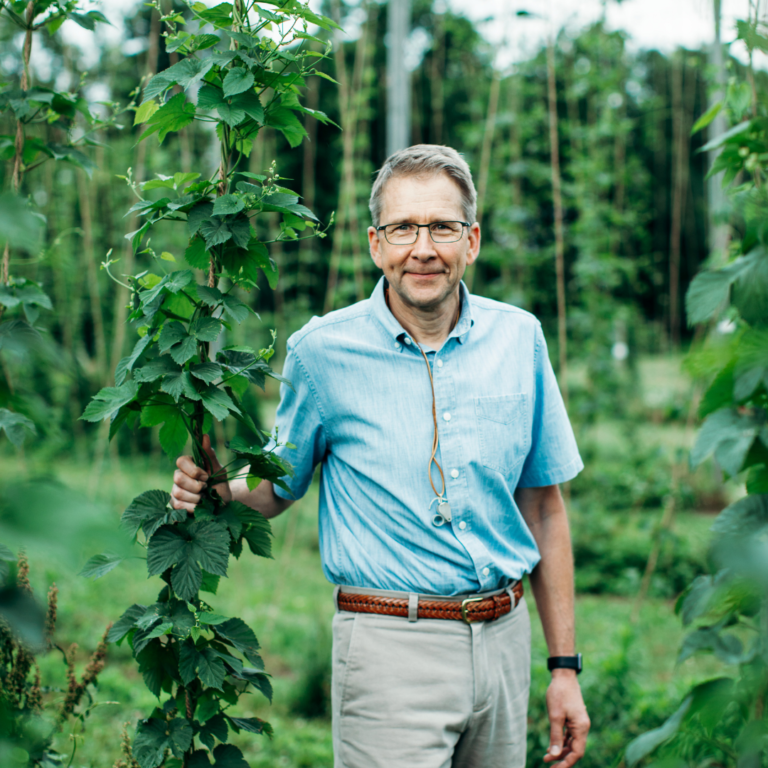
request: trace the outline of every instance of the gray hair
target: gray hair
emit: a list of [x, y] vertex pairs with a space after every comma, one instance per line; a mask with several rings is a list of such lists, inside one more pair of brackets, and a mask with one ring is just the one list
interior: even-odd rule
[[392, 177], [415, 176], [429, 176], [444, 173], [456, 183], [461, 192], [462, 210], [465, 220], [471, 224], [476, 222], [477, 195], [468, 164], [454, 148], [440, 145], [418, 144], [396, 152], [389, 156], [377, 174], [370, 196], [369, 207], [374, 227], [379, 227], [382, 207], [382, 196], [385, 185]]

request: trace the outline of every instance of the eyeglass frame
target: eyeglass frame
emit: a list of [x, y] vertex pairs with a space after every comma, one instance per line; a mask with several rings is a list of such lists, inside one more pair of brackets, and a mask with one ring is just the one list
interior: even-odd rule
[[[441, 220], [423, 224], [417, 224], [410, 222], [391, 223], [386, 225], [381, 225], [375, 228], [376, 233], [385, 230], [390, 226], [399, 226], [405, 224], [409, 226], [417, 226], [417, 232], [416, 237], [413, 242], [403, 243], [393, 243], [387, 239], [386, 231], [384, 232], [385, 240], [391, 245], [413, 245], [418, 241], [419, 233], [419, 229], [423, 227], [428, 228], [428, 233], [433, 242], [438, 245], [446, 245], [458, 242], [462, 239], [465, 226], [468, 230], [472, 225], [468, 222], [457, 220]], [[461, 224], [462, 228], [460, 236], [456, 240], [448, 241], [439, 241], [435, 240], [429, 228], [434, 225], [444, 223], [448, 223], [449, 221]]]

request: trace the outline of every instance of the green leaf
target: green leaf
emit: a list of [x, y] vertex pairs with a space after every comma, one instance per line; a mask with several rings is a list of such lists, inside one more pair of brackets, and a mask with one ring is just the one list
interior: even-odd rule
[[184, 257], [188, 264], [192, 267], [205, 270], [209, 268], [210, 262], [210, 255], [206, 249], [206, 243], [201, 237], [194, 237], [190, 242], [185, 251]]
[[172, 651], [161, 644], [159, 640], [154, 639], [136, 656], [139, 666], [139, 670], [143, 677], [145, 684], [156, 697], [160, 696], [163, 684], [179, 680], [176, 661]]
[[271, 703], [273, 695], [272, 685], [267, 674], [261, 669], [256, 669], [244, 667], [241, 673], [235, 676], [240, 679], [247, 681], [263, 694]]
[[229, 617], [224, 616], [210, 612], [203, 612], [198, 615], [198, 620], [200, 624], [208, 626], [220, 624], [229, 620]]
[[216, 110], [220, 118], [230, 126], [230, 128], [234, 128], [245, 120], [246, 114], [244, 110], [240, 109], [235, 106], [225, 102], [223, 102], [217, 105]]
[[144, 102], [141, 106], [137, 108], [134, 120], [134, 125], [143, 124], [159, 109], [159, 104], [153, 99]]
[[196, 750], [187, 757], [186, 768], [210, 768], [211, 764], [207, 752], [203, 750]]
[[219, 744], [213, 752], [215, 760], [215, 768], [250, 768], [240, 749], [230, 744]]
[[220, 577], [216, 575], [207, 573], [204, 569], [202, 583], [199, 590], [201, 591], [216, 595], [217, 593]]
[[102, 23], [111, 24], [101, 11], [91, 10], [84, 13], [69, 11], [66, 17], [72, 20], [85, 29], [93, 32], [97, 23]]
[[734, 378], [734, 365], [730, 364], [725, 369], [721, 370], [703, 396], [699, 406], [699, 416], [703, 418], [716, 411], [733, 403]]
[[231, 3], [227, 2], [220, 3], [211, 8], [207, 8], [203, 2], [196, 2], [193, 7], [196, 15], [201, 18], [217, 27], [230, 29], [232, 25], [232, 11], [233, 7]]
[[222, 691], [222, 686], [226, 673], [223, 661], [221, 660], [211, 648], [206, 648], [200, 654], [198, 672], [201, 680], [205, 685]]
[[161, 353], [167, 352], [176, 344], [188, 337], [188, 333], [183, 324], [177, 321], [170, 321], [164, 325], [158, 340], [159, 349]]
[[264, 123], [264, 109], [257, 94], [253, 90], [236, 96], [232, 101], [232, 106], [243, 111], [246, 115], [254, 120], [262, 126]]
[[174, 459], [182, 453], [186, 444], [188, 437], [188, 431], [181, 413], [177, 412], [174, 417], [165, 421], [159, 432], [159, 440], [162, 448], [169, 458]]
[[0, 194], [0, 248], [7, 243], [13, 248], [20, 248], [33, 253], [37, 252], [40, 246], [45, 219], [34, 211], [27, 201], [15, 195], [8, 193]]
[[195, 387], [188, 371], [177, 370], [165, 376], [160, 389], [172, 397], [177, 404], [182, 394], [195, 401], [200, 400], [200, 396]]
[[88, 578], [98, 579], [111, 571], [125, 559], [119, 555], [109, 554], [99, 554], [91, 557], [87, 562], [78, 575]]
[[704, 114], [699, 117], [691, 128], [690, 135], [694, 135], [699, 131], [708, 126], [720, 112], [723, 107], [723, 101], [719, 101], [711, 106]]
[[225, 103], [221, 88], [210, 84], [204, 84], [198, 92], [198, 98], [197, 107], [205, 109], [215, 109]]
[[258, 652], [260, 647], [256, 637], [252, 629], [246, 625], [242, 619], [236, 618], [232, 618], [226, 622], [213, 626], [214, 631], [220, 638], [250, 659], [251, 656], [259, 658]]
[[163, 761], [168, 742], [166, 734], [166, 722], [157, 718], [152, 718], [138, 722], [137, 732], [132, 745], [133, 755], [142, 768], [157, 768]]
[[706, 152], [718, 148], [734, 137], [739, 136], [751, 127], [751, 121], [747, 120], [733, 127], [719, 136], [711, 140], [697, 151], [702, 152]]
[[212, 220], [207, 220], [202, 223], [200, 227], [200, 231], [205, 240], [208, 249], [221, 244], [227, 241], [232, 237], [232, 233], [228, 226], [227, 221], [223, 219], [216, 219]]
[[4, 430], [11, 443], [17, 447], [20, 447], [29, 433], [33, 435], [37, 434], [35, 424], [27, 417], [23, 415], [9, 410], [5, 408], [0, 408], [0, 430]]
[[192, 57], [188, 57], [178, 62], [162, 72], [166, 79], [172, 83], [176, 83], [186, 90], [189, 86], [202, 80], [215, 63], [210, 58], [206, 59], [200, 59]]
[[186, 101], [184, 93], [179, 93], [163, 105], [151, 116], [147, 122], [150, 127], [141, 135], [139, 142], [157, 131], [160, 144], [169, 133], [180, 130], [194, 121], [195, 115], [195, 105]]
[[216, 738], [220, 741], [226, 741], [228, 733], [226, 721], [223, 716], [218, 710], [218, 702], [216, 708], [216, 714], [210, 717], [207, 721], [199, 736], [201, 742], [213, 750]]
[[170, 353], [173, 360], [182, 365], [195, 355], [197, 348], [196, 338], [189, 336], [180, 343], [176, 345], [172, 348]]
[[204, 407], [218, 420], [221, 421], [227, 416], [230, 411], [241, 413], [227, 393], [211, 384], [206, 391], [201, 392]]
[[229, 70], [223, 81], [223, 93], [224, 97], [230, 97], [248, 90], [254, 85], [254, 75], [247, 69], [243, 67], [234, 67]]
[[108, 418], [122, 406], [133, 400], [138, 392], [138, 382], [130, 381], [118, 387], [105, 387], [97, 393], [88, 405], [80, 419], [93, 422]]
[[677, 663], [681, 663], [700, 651], [710, 651], [720, 660], [728, 664], [737, 664], [748, 660], [745, 656], [742, 642], [736, 636], [721, 632], [724, 622], [720, 621], [715, 627], [703, 627], [695, 630], [687, 635], [683, 642]]
[[179, 758], [183, 758], [184, 754], [192, 745], [193, 733], [193, 729], [190, 723], [185, 719], [177, 717], [168, 724], [169, 734], [169, 741], [171, 750], [174, 755]]
[[240, 211], [244, 209], [244, 202], [240, 196], [232, 194], [217, 197], [214, 203], [213, 214], [220, 216], [238, 213]]
[[259, 734], [263, 733], [266, 723], [258, 718], [240, 718], [227, 716], [227, 719], [236, 731], [245, 731], [250, 733]]
[[279, 107], [268, 110], [265, 116], [265, 124], [273, 127], [284, 135], [292, 149], [300, 145], [303, 139], [307, 134], [303, 126], [293, 111], [284, 107]]
[[727, 507], [716, 518], [711, 528], [712, 533], [755, 537], [763, 535], [768, 528], [768, 494], [748, 495]]
[[647, 732], [633, 740], [628, 746], [625, 753], [625, 757], [628, 767], [631, 768], [652, 752], [659, 746], [670, 739], [678, 730], [691, 705], [692, 699], [689, 695], [683, 702], [679, 709], [660, 727]]
[[227, 295], [224, 300], [224, 310], [226, 314], [239, 324], [243, 322], [253, 310], [247, 305], [235, 296]]
[[193, 365], [189, 371], [191, 375], [209, 384], [222, 375], [222, 370], [221, 366], [215, 363], [200, 363], [202, 364]]
[[193, 641], [189, 639], [180, 645], [179, 662], [179, 672], [184, 685], [188, 685], [197, 677], [197, 671], [200, 655]]
[[768, 313], [764, 310], [768, 304], [768, 252], [761, 247], [753, 249], [745, 261], [749, 262], [735, 279], [732, 292], [732, 303], [738, 308], [740, 316], [752, 326], [764, 326], [768, 324]]
[[138, 604], [134, 604], [122, 614], [122, 615], [113, 625], [108, 633], [107, 638], [108, 642], [116, 643], [120, 642], [134, 626], [136, 622], [146, 611], [146, 606]]
[[142, 529], [147, 539], [151, 538], [157, 529], [164, 525], [185, 520], [187, 516], [186, 510], [176, 510], [170, 507], [170, 494], [161, 490], [150, 490], [141, 494], [132, 501], [122, 515], [121, 523], [131, 536], [135, 537], [139, 529]]
[[221, 321], [213, 317], [208, 316], [199, 318], [190, 326], [190, 332], [194, 337], [203, 342], [212, 342], [216, 340], [221, 332], [222, 328]]
[[166, 374], [177, 373], [181, 370], [172, 360], [169, 356], [164, 355], [151, 361], [144, 366], [134, 371], [134, 378], [140, 382], [146, 383], [155, 381]]
[[247, 216], [243, 215], [229, 221], [229, 226], [232, 233], [232, 239], [236, 246], [241, 249], [247, 249], [249, 245], [252, 235], [252, 231], [250, 223]]
[[199, 230], [203, 222], [207, 220], [212, 215], [213, 205], [209, 200], [198, 204], [188, 211], [187, 216], [188, 228], [190, 236], [194, 236]]
[[762, 256], [762, 249], [750, 253], [746, 257], [741, 257], [726, 267], [713, 271], [703, 271], [696, 275], [689, 287], [686, 297], [686, 307], [689, 325], [706, 322], [728, 298], [731, 285], [744, 274], [752, 269]]
[[740, 414], [735, 408], [726, 408], [715, 412], [707, 417], [700, 431], [690, 457], [691, 465], [696, 467], [709, 456], [713, 454], [715, 459], [722, 469], [730, 475], [735, 476], [741, 469], [748, 452], [757, 434], [759, 426], [753, 417]]
[[171, 577], [174, 590], [179, 597], [185, 600], [190, 600], [194, 598], [202, 583], [201, 565], [207, 572], [221, 576], [226, 576], [229, 557], [229, 533], [219, 525], [211, 521], [195, 521], [185, 528], [167, 526], [161, 527], [150, 540], [147, 555], [147, 562], [150, 575], [157, 575], [174, 566]]

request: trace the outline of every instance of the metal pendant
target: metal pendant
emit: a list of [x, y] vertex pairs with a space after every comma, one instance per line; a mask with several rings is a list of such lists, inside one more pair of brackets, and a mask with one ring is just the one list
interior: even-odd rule
[[436, 498], [431, 502], [430, 507], [436, 502], [438, 502], [436, 513], [433, 517], [432, 522], [436, 527], [440, 527], [447, 522], [451, 522], [452, 518], [450, 503], [440, 498]]

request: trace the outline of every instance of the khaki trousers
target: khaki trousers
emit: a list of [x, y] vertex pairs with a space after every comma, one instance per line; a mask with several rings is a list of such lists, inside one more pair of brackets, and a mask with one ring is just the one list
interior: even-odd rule
[[513, 611], [495, 621], [468, 624], [453, 620], [421, 619], [412, 623], [404, 618], [339, 611], [333, 619], [333, 660], [332, 703], [335, 768], [524, 768], [526, 760], [526, 725], [530, 677], [530, 619], [524, 598]]

